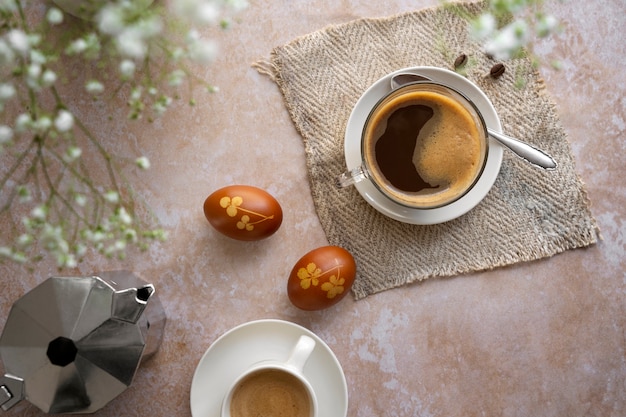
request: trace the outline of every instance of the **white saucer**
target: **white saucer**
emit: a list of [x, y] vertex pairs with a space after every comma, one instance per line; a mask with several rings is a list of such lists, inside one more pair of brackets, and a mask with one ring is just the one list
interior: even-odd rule
[[[365, 91], [356, 104], [348, 121], [345, 135], [344, 150], [348, 170], [354, 169], [361, 164], [361, 152], [360, 143], [362, 130], [371, 108], [386, 94], [391, 90], [390, 81], [392, 76], [397, 73], [414, 73], [423, 75], [435, 81], [440, 82], [456, 89], [466, 95], [480, 110], [488, 127], [498, 132], [502, 131], [500, 121], [492, 104], [485, 94], [472, 82], [454, 72], [440, 68], [432, 67], [414, 67], [399, 70], [380, 79]], [[433, 224], [445, 222], [456, 218], [464, 214], [476, 206], [488, 193], [495, 181], [499, 173], [503, 155], [503, 146], [490, 137], [489, 152], [484, 172], [472, 190], [458, 200], [444, 207], [432, 209], [411, 209], [398, 204], [385, 197], [377, 188], [368, 181], [361, 181], [355, 185], [358, 191], [367, 202], [384, 215], [402, 222], [414, 224]]]
[[303, 370], [304, 375], [310, 382], [317, 396], [320, 416], [329, 417], [346, 417], [348, 407], [348, 397], [347, 384], [340, 363], [325, 342], [312, 332], [296, 324], [280, 320], [260, 320], [246, 323], [231, 329], [220, 337], [210, 346], [201, 359], [197, 367], [192, 380], [190, 398], [192, 417], [216, 417], [220, 415], [221, 404], [228, 388], [242, 372], [255, 363], [268, 360], [286, 360], [301, 335], [308, 335], [316, 341], [316, 345]]

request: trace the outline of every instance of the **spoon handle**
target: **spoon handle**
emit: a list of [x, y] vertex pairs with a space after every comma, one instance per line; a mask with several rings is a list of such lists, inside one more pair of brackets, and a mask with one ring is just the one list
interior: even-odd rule
[[511, 150], [517, 155], [526, 160], [532, 164], [544, 169], [551, 170], [555, 169], [557, 165], [554, 159], [544, 152], [536, 148], [531, 145], [488, 128], [489, 135]]

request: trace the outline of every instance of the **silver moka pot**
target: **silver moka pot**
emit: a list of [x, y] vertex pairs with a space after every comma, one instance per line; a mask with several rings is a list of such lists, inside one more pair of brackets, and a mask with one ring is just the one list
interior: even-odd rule
[[103, 272], [92, 277], [51, 277], [16, 301], [12, 307], [0, 340], [0, 353], [6, 372], [0, 380], [0, 404], [5, 411], [23, 399], [27, 400], [46, 413], [91, 413], [100, 409], [130, 386], [141, 361], [157, 351], [161, 343], [166, 317], [153, 285], [146, 283], [129, 271]]

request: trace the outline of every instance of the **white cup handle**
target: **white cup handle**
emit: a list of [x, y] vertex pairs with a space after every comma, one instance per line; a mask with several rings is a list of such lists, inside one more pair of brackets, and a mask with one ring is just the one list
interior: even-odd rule
[[337, 188], [344, 188], [354, 184], [363, 180], [367, 178], [367, 174], [363, 165], [358, 166], [349, 171], [345, 172], [338, 177], [336, 181]]
[[313, 339], [305, 335], [301, 335], [296, 345], [293, 349], [289, 357], [289, 358], [285, 364], [301, 373], [306, 363], [315, 347], [316, 343]]

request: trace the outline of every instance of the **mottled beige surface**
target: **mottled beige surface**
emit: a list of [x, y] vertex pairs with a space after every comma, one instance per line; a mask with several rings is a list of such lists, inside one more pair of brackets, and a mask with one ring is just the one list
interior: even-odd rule
[[[302, 312], [291, 306], [285, 295], [286, 278], [296, 260], [310, 249], [327, 244], [309, 194], [302, 143], [287, 114], [276, 86], [249, 66], [275, 47], [321, 27], [361, 17], [384, 16], [438, 3], [434, 1], [252, 1], [238, 25], [223, 36], [223, 52], [216, 67], [197, 72], [220, 85], [220, 94], [200, 100], [194, 109], [179, 103], [168, 117], [148, 127], [109, 124], [105, 109], [93, 109], [89, 118], [95, 129], [119, 139], [130, 139], [131, 151], [148, 154], [154, 166], [150, 174], [136, 179], [137, 186], [170, 232], [170, 241], [146, 254], [120, 262], [86, 261], [74, 274], [89, 274], [102, 269], [129, 267], [154, 281], [170, 319], [160, 353], [141, 368], [132, 387], [96, 415], [101, 416], [190, 416], [189, 393], [194, 369], [206, 348], [223, 332], [245, 321], [261, 318], [278, 318], [292, 321], [311, 329], [328, 343], [344, 367], [350, 397], [349, 416], [626, 416], [626, 202], [624, 142], [626, 124], [625, 49], [623, 39], [626, 11], [623, 0], [556, 3], [551, 9], [566, 25], [562, 36], [537, 45], [536, 51], [544, 60], [560, 59], [564, 67], [559, 73], [543, 67], [541, 72], [567, 132], [603, 238], [596, 246], [567, 252], [545, 260], [459, 277], [433, 280], [378, 294], [357, 302], [350, 298], [323, 312]], [[213, 231], [202, 215], [202, 202], [212, 190], [234, 183], [245, 183], [266, 189], [280, 201], [284, 210], [283, 226], [270, 240], [254, 243], [233, 242]], [[14, 266], [1, 265], [0, 325], [4, 324], [11, 302], [56, 271], [52, 263], [38, 265], [33, 273]], [[5, 415], [37, 416], [39, 411], [23, 402]]]

